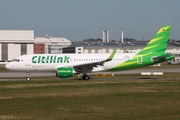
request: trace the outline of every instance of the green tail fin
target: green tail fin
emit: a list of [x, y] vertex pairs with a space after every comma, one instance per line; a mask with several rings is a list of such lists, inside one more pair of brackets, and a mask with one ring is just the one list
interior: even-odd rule
[[147, 47], [145, 47], [136, 55], [140, 55], [139, 54], [144, 56], [145, 54], [145, 56], [150, 54], [156, 56], [160, 55], [165, 54], [165, 51], [167, 46], [168, 40], [170, 33], [171, 26], [165, 26], [161, 27], [157, 33], [155, 35], [146, 46]]
[[154, 64], [166, 61], [174, 58], [174, 56], [166, 54], [165, 53], [168, 42], [168, 40], [170, 33], [171, 26], [164, 26], [159, 29], [159, 30], [146, 46], [143, 49], [130, 59], [118, 65], [111, 69], [110, 70], [110, 71], [123, 70], [133, 69], [143, 67]]

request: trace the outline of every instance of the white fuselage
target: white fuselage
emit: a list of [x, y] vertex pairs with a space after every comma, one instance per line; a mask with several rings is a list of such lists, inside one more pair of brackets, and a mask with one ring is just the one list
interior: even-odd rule
[[[57, 70], [57, 68], [62, 67], [74, 67], [72, 66], [87, 64], [95, 62], [102, 61], [106, 60], [111, 54], [34, 54], [30, 55], [24, 55], [20, 56], [15, 59], [13, 59], [13, 61], [6, 64], [6, 68], [10, 70], [28, 72], [45, 72], [43, 71], [49, 72], [53, 72]], [[124, 53], [122, 54], [115, 54], [115, 55], [111, 61], [107, 62], [104, 63], [104, 65], [100, 65], [96, 67], [93, 68], [92, 72], [109, 70], [110, 69], [129, 59], [130, 59], [136, 54]]]

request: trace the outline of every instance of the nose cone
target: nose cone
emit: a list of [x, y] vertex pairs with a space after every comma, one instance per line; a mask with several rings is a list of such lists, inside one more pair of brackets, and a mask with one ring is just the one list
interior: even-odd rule
[[11, 63], [7, 63], [5, 66], [6, 69], [8, 70], [12, 70], [13, 69], [13, 65], [12, 67]]

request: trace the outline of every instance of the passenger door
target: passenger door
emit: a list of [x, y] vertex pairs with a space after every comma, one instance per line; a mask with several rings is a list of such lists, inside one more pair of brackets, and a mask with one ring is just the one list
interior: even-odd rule
[[26, 56], [25, 61], [25, 66], [31, 66], [31, 63], [30, 56]]
[[142, 55], [137, 55], [137, 64], [142, 64], [143, 60]]

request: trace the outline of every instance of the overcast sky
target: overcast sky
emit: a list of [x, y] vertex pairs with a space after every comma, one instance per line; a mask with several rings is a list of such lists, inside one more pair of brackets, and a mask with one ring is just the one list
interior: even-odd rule
[[47, 34], [51, 36], [58, 37], [63, 37], [68, 39], [72, 41], [81, 40], [89, 38], [102, 38], [102, 29], [109, 29], [110, 33], [110, 39], [119, 40], [121, 36], [120, 34], [121, 30], [120, 23], [123, 25], [124, 33], [124, 37], [130, 38], [134, 38], [138, 40], [142, 39], [147, 40], [151, 39], [160, 27], [164, 25], [171, 25], [172, 27], [170, 38], [176, 40], [180, 39], [180, 0], [0, 0], [0, 30], [34, 30], [37, 37], [42, 37]]

